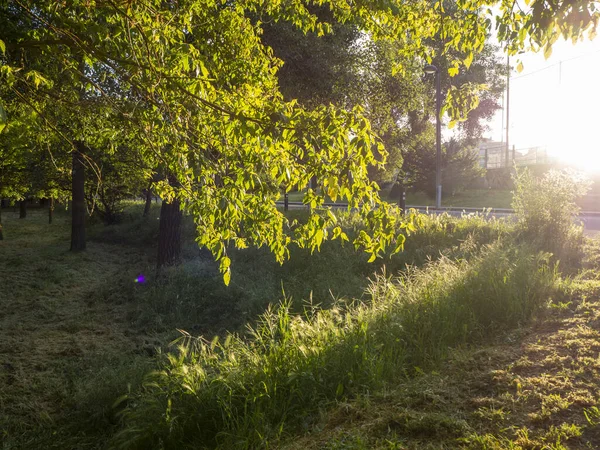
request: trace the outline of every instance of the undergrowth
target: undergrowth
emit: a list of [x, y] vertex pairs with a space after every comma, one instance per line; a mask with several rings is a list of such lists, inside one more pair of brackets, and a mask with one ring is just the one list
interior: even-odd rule
[[420, 269], [413, 269], [398, 277], [378, 276], [372, 282], [368, 301], [341, 302], [329, 309], [307, 308], [304, 314], [292, 314], [288, 303], [268, 310], [245, 335], [229, 334], [225, 339], [208, 341], [185, 336], [175, 353], [165, 357], [162, 370], [154, 374], [141, 395], [127, 397], [128, 406], [124, 413], [124, 427], [114, 441], [122, 448], [267, 448], [275, 445], [281, 437], [310, 423], [312, 415], [329, 402], [372, 390], [435, 365], [447, 354], [448, 347], [481, 339], [491, 330], [508, 328], [526, 320], [552, 293], [557, 274], [548, 264], [548, 255], [496, 244], [477, 250], [472, 248], [472, 258], [456, 261], [444, 257]]

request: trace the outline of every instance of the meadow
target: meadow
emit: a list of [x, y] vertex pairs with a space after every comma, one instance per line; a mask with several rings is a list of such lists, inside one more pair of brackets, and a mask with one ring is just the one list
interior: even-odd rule
[[[232, 253], [232, 285], [225, 287], [212, 258], [193, 243], [193, 224], [185, 222], [183, 263], [157, 276], [154, 269], [158, 206], [154, 206], [150, 217], [142, 217], [142, 204], [129, 202], [119, 225], [89, 224], [89, 247], [84, 253], [68, 253], [69, 216], [61, 211], [49, 226], [44, 211], [31, 211], [26, 220], [4, 210], [4, 240], [0, 242], [0, 326], [0, 406], [3, 449], [39, 448], [74, 449], [127, 448], [337, 448], [559, 448], [568, 438], [582, 446], [595, 442], [596, 384], [589, 378], [597, 363], [584, 364], [576, 358], [568, 368], [561, 359], [543, 363], [527, 348], [540, 344], [549, 355], [560, 353], [567, 344], [561, 333], [573, 333], [572, 339], [581, 339], [591, 358], [596, 348], [597, 247], [584, 239], [579, 228], [536, 225], [542, 240], [532, 238], [528, 217], [509, 223], [474, 214], [461, 217], [420, 215], [403, 252], [368, 263], [367, 256], [339, 243], [326, 243], [318, 254], [294, 248], [290, 260], [280, 267], [266, 249], [247, 249]], [[560, 375], [569, 369], [586, 380], [577, 390], [585, 402], [573, 399], [570, 384], [550, 391], [533, 376], [533, 382], [511, 372], [515, 364], [530, 365]], [[349, 234], [361, 227], [351, 214], [339, 219]], [[540, 405], [514, 393], [529, 389]], [[530, 342], [538, 334], [549, 334], [541, 344]], [[498, 387], [488, 393], [484, 379]], [[524, 432], [533, 444], [524, 446]], [[560, 414], [570, 412], [568, 422]]]

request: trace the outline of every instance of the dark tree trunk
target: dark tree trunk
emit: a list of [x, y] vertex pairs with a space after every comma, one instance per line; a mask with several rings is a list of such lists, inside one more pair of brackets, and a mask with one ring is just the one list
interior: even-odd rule
[[54, 202], [54, 201], [53, 197], [52, 199], [51, 197], [49, 201], [48, 216], [48, 223], [51, 224], [53, 223]]
[[146, 190], [145, 196], [146, 194], [145, 205], [143, 215], [145, 217], [149, 215], [150, 211], [152, 198], [152, 195], [151, 184]]
[[171, 204], [163, 200], [161, 207], [159, 229], [158, 248], [157, 269], [167, 265], [173, 265], [179, 261], [181, 250], [181, 234], [182, 214], [179, 200], [174, 200]]
[[72, 216], [71, 251], [79, 251], [84, 250], [86, 246], [85, 227], [85, 216], [86, 212], [85, 199], [85, 169], [83, 153], [84, 147], [83, 143], [77, 142], [76, 149], [72, 153], [72, 206], [71, 210]]
[[1, 210], [4, 206], [3, 201], [4, 200], [0, 201], [0, 240], [3, 240], [2, 220], [2, 212]]
[[22, 200], [20, 201], [19, 202], [19, 218], [22, 219], [26, 218], [27, 216], [27, 200]]

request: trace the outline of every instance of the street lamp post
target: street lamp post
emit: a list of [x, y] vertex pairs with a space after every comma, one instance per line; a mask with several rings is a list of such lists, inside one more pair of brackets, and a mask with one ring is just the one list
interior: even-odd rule
[[424, 67], [425, 74], [435, 74], [436, 80], [436, 209], [441, 209], [442, 186], [441, 173], [441, 105], [441, 90], [440, 71], [436, 66], [429, 64]]

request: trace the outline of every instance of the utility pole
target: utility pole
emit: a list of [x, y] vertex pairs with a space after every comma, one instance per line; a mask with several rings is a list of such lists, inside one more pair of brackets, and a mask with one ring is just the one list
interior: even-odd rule
[[436, 74], [436, 148], [436, 208], [441, 210], [442, 190], [442, 183], [441, 166], [442, 162], [441, 153], [441, 85], [441, 78], [439, 68]]
[[435, 65], [427, 64], [424, 69], [425, 73], [430, 74], [435, 74], [436, 86], [436, 187], [436, 209], [441, 209], [442, 189], [441, 162], [442, 164], [441, 151], [441, 79], [440, 70]]
[[507, 64], [506, 69], [507, 73], [506, 78], [507, 82], [506, 97], [506, 157], [505, 155], [506, 167], [510, 166], [508, 165], [509, 158], [509, 138], [510, 122], [509, 117], [510, 119], [510, 58], [507, 54]]

